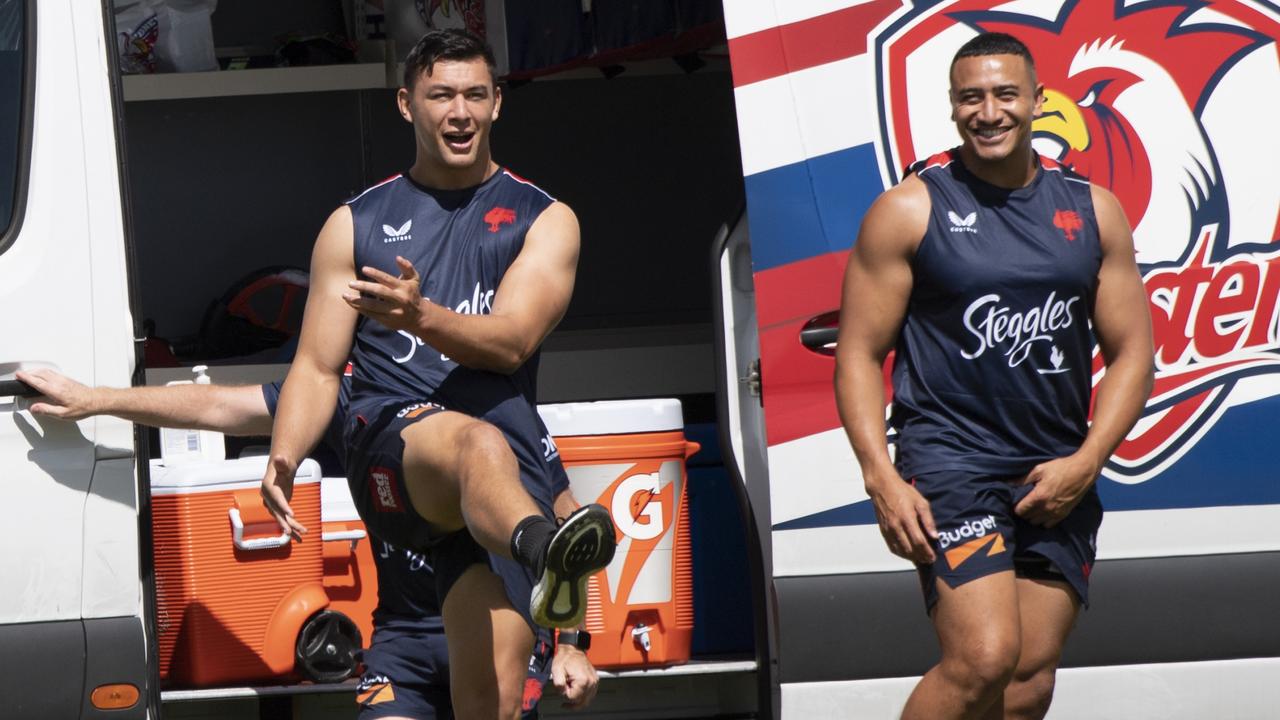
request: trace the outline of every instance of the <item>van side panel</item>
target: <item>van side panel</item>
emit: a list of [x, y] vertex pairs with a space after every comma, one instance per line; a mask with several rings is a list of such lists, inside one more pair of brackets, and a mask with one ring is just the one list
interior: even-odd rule
[[118, 618], [86, 619], [84, 625], [86, 659], [82, 713], [81, 720], [142, 720], [147, 717], [147, 693], [142, 692], [137, 703], [133, 707], [114, 710], [101, 710], [94, 707], [89, 697], [93, 689], [104, 685], [122, 683], [138, 683], [139, 679], [147, 677], [146, 659], [142, 653], [120, 651], [121, 648], [142, 648], [145, 641], [142, 619], [135, 617]]
[[[1156, 385], [1142, 418], [1097, 481], [1107, 511], [1099, 536], [1092, 605], [1066, 650], [1067, 666], [1280, 657], [1280, 628], [1262, 599], [1275, 597], [1280, 553], [1280, 500], [1273, 427], [1280, 403], [1280, 189], [1271, 159], [1280, 155], [1280, 136], [1254, 108], [1250, 88], [1280, 86], [1280, 9], [1274, 2], [1138, 3], [1060, 0], [1016, 4], [995, 0], [826, 0], [809, 3], [736, 0], [725, 7], [748, 208], [767, 434], [772, 579], [777, 603], [778, 670], [784, 685], [823, 681], [837, 683], [923, 672], [937, 653], [910, 564], [887, 551], [834, 405], [832, 345], [813, 344], [839, 307], [843, 270], [864, 214], [877, 194], [901, 181], [904, 167], [960, 142], [950, 117], [948, 67], [957, 48], [980, 31], [1006, 31], [1028, 42], [1054, 107], [1033, 127], [1035, 150], [1077, 170], [1116, 195], [1130, 220], [1155, 330]], [[1094, 379], [1101, 378], [1102, 358], [1094, 355]]]
[[0, 624], [0, 657], [0, 687], [3, 691], [4, 717], [17, 719], [76, 718], [80, 715], [84, 684], [85, 646], [84, 631], [81, 621], [77, 620], [8, 624]]
[[[148, 696], [139, 545], [138, 490], [132, 425], [107, 418], [70, 422], [39, 418], [29, 412], [29, 399], [6, 397], [0, 403], [0, 465], [5, 468], [0, 503], [8, 544], [0, 559], [4, 590], [0, 597], [0, 691], [5, 719], [97, 717], [88, 693], [102, 683], [131, 683], [144, 694], [134, 708], [110, 712], [111, 717], [145, 717]], [[119, 171], [105, 3], [49, 0], [24, 3], [29, 24], [23, 39], [34, 50], [24, 88], [31, 116], [23, 199], [12, 226], [18, 228], [0, 254], [0, 333], [4, 338], [0, 375], [10, 381], [15, 371], [50, 367], [86, 384], [128, 386], [135, 365]]]

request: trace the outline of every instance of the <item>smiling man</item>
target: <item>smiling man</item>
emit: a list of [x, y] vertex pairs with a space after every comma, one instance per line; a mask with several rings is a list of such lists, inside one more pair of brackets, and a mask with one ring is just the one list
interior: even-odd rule
[[[1094, 485], [1102, 467], [1137, 419], [1151, 388], [1153, 349], [1146, 297], [1137, 271], [1129, 226], [1113, 194], [1032, 151], [1032, 123], [1041, 113], [1043, 94], [1028, 48], [1009, 34], [977, 35], [957, 52], [950, 69], [950, 102], [961, 145], [915, 165], [907, 179], [878, 198], [864, 218], [844, 280], [836, 374], [837, 402], [888, 549], [917, 564], [928, 611], [941, 645], [942, 660], [923, 677], [906, 703], [903, 718], [1042, 718], [1049, 708], [1060, 652], [1086, 594], [1103, 510]], [[882, 363], [894, 349], [892, 426], [899, 432], [896, 460], [886, 450]], [[1090, 323], [1106, 366], [1089, 424], [1093, 339]]]
[[434, 568], [447, 641], [453, 706], [459, 718], [519, 718], [526, 667], [534, 639], [533, 625], [575, 627], [584, 617], [586, 579], [612, 559], [615, 534], [608, 512], [597, 504], [580, 508], [557, 527], [552, 521], [552, 481], [535, 396], [538, 349], [569, 305], [580, 239], [574, 213], [535, 186], [497, 166], [490, 155], [489, 132], [502, 107], [491, 50], [462, 30], [427, 32], [406, 59], [404, 85], [397, 94], [398, 110], [414, 129], [416, 156], [410, 171], [373, 186], [332, 213], [313, 250], [311, 284], [298, 350], [279, 398], [269, 468], [261, 486], [264, 500], [284, 529], [304, 534], [289, 505], [294, 469], [321, 437], [334, 406], [348, 354], [354, 365], [346, 430], [347, 474], [358, 511], [372, 534], [402, 549], [423, 553]]

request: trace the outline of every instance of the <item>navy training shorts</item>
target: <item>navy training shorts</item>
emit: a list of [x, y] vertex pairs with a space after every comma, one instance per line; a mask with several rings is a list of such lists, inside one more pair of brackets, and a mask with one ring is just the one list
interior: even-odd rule
[[1019, 577], [1067, 581], [1084, 607], [1088, 607], [1088, 580], [1096, 555], [1096, 536], [1103, 517], [1103, 509], [1095, 487], [1091, 488], [1067, 517], [1050, 529], [1032, 524], [1014, 514], [1015, 505], [1033, 489], [1033, 485], [1019, 485], [1022, 476], [994, 476], [966, 471], [939, 471], [917, 475], [911, 482], [929, 503], [940, 538], [932, 544], [937, 560], [931, 565], [917, 565], [926, 604], [926, 611], [931, 613], [937, 601], [936, 579], [941, 579], [951, 588], [1000, 571], [1013, 570]]
[[[371, 646], [363, 652], [364, 671], [356, 691], [356, 701], [360, 708], [357, 720], [375, 720], [388, 717], [410, 717], [419, 720], [448, 720], [454, 717], [450, 696], [446, 639], [442, 629], [402, 631], [387, 627], [379, 627], [375, 632]], [[549, 677], [553, 653], [550, 631], [540, 628], [529, 663], [523, 695], [522, 720], [535, 720], [538, 716], [537, 706]]]
[[[352, 498], [371, 535], [398, 547], [423, 553], [434, 570], [438, 602], [442, 608], [450, 589], [472, 563], [485, 565], [502, 579], [507, 598], [536, 633], [537, 627], [529, 613], [529, 604], [535, 580], [532, 571], [515, 561], [489, 552], [477, 543], [466, 528], [448, 534], [440, 535], [411, 505], [403, 471], [404, 442], [400, 434], [407, 426], [445, 410], [442, 406], [427, 402], [395, 402], [381, 406], [372, 417], [356, 416], [348, 426], [346, 439], [348, 451], [347, 475]], [[521, 465], [520, 474], [523, 485], [546, 481], [541, 474], [531, 474]]]

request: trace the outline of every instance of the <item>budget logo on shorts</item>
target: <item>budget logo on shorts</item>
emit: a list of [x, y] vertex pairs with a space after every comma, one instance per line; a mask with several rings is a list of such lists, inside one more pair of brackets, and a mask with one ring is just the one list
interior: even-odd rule
[[384, 512], [404, 512], [404, 507], [395, 485], [395, 471], [388, 468], [373, 466], [368, 472], [368, 483], [376, 511]]
[[394, 690], [390, 680], [387, 676], [370, 674], [362, 678], [356, 689], [356, 700], [357, 704], [368, 707], [388, 702], [393, 702], [395, 698]]
[[992, 514], [985, 517], [967, 521], [953, 529], [940, 529], [938, 542], [941, 548], [945, 549], [964, 540], [972, 538], [981, 538], [997, 530], [997, 520]]
[[[1203, 442], [1220, 455], [1240, 448], [1230, 431], [1211, 432], [1220, 422], [1245, 423], [1249, 405], [1278, 402], [1280, 381], [1280, 185], [1263, 180], [1274, 173], [1258, 171], [1280, 160], [1280, 138], [1272, 112], [1260, 105], [1257, 88], [1280, 88], [1280, 66], [1275, 59], [1280, 20], [1274, 5], [1243, 0], [1167, 0], [1127, 3], [1122, 0], [1049, 0], [1032, 4], [995, 0], [945, 0], [902, 7], [868, 37], [880, 116], [877, 152], [885, 186], [900, 181], [899, 169], [958, 142], [950, 114], [946, 68], [961, 45], [980, 32], [1006, 32], [1026, 42], [1035, 59], [1038, 79], [1045, 87], [1042, 114], [1031, 125], [1035, 150], [1112, 191], [1133, 227], [1137, 257], [1151, 307], [1156, 348], [1156, 385], [1142, 418], [1103, 472], [1108, 479], [1131, 484], [1144, 482], [1174, 467], [1184, 455]], [[1059, 212], [1051, 221], [1069, 243], [1082, 231], [1083, 219]], [[1263, 475], [1236, 484], [1235, 496], [1220, 496], [1220, 504], [1250, 501]], [[1200, 489], [1190, 466], [1175, 473], [1179, 486], [1202, 494], [1228, 491]], [[1101, 358], [1095, 350], [1094, 377], [1100, 380]]]
[[985, 550], [987, 556], [998, 555], [1006, 550], [1003, 537], [999, 532], [996, 519], [992, 514], [982, 518], [969, 520], [952, 529], [940, 529], [938, 542], [950, 567], [954, 569], [980, 551]]
[[440, 408], [433, 403], [415, 403], [404, 407], [396, 413], [397, 419], [415, 419], [430, 411]]

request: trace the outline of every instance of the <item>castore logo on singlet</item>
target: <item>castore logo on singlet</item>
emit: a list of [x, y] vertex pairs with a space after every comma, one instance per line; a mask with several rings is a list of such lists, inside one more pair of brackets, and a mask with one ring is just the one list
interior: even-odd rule
[[952, 225], [950, 229], [951, 233], [961, 233], [963, 232], [974, 233], [978, 232], [975, 226], [977, 221], [976, 211], [971, 212], [962, 218], [954, 211], [948, 211], [948, 217]]
[[1050, 361], [1052, 368], [1037, 368], [1039, 374], [1054, 374], [1069, 370], [1061, 366], [1064, 356], [1054, 343], [1054, 333], [1072, 326], [1071, 307], [1081, 299], [1077, 295], [1062, 301], [1051, 291], [1042, 306], [1019, 311], [1007, 306], [1000, 306], [1001, 296], [997, 294], [987, 294], [970, 303], [963, 316], [964, 327], [977, 341], [976, 349], [960, 351], [963, 358], [973, 360], [981, 356], [989, 349], [1001, 347], [1010, 367], [1016, 367], [1026, 360], [1035, 342], [1047, 342], [1051, 344]]
[[409, 219], [398, 229], [386, 224], [382, 224], [382, 229], [387, 236], [383, 239], [384, 244], [390, 243], [407, 241], [412, 239], [412, 235], [409, 234], [412, 224], [412, 219]]

